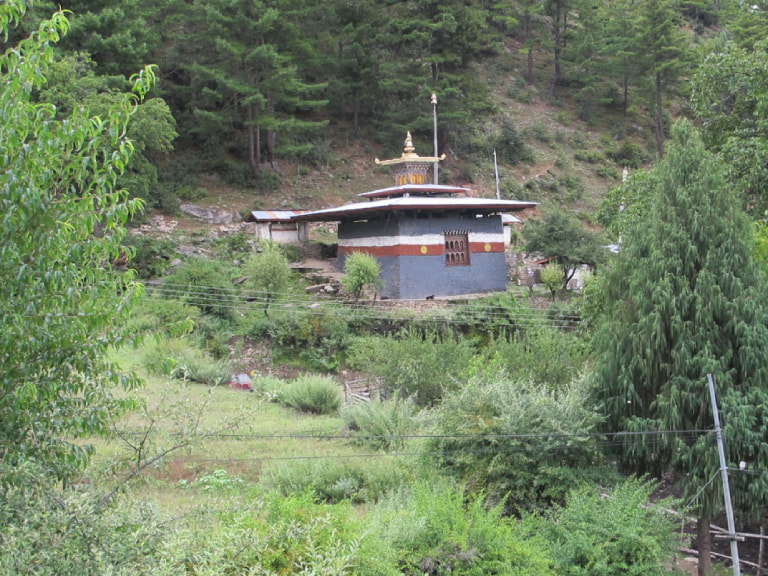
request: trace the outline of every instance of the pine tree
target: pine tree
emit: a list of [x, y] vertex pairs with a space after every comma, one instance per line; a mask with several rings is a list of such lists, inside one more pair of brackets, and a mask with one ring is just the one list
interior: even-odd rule
[[664, 95], [671, 92], [677, 79], [685, 65], [686, 41], [679, 29], [680, 17], [672, 0], [644, 0], [641, 16], [641, 28], [643, 32], [640, 38], [641, 45], [645, 47], [643, 52], [645, 56], [647, 72], [652, 79], [652, 87], [650, 91], [653, 96], [653, 103], [652, 107], [654, 131], [658, 155], [663, 155], [666, 132], [664, 113]]
[[687, 496], [698, 511], [700, 560], [708, 559], [709, 520], [721, 511], [724, 496], [718, 482], [709, 483], [720, 467], [713, 435], [694, 431], [710, 430], [713, 423], [706, 376], [712, 374], [717, 386], [728, 464], [746, 461], [754, 473], [732, 476], [732, 496], [745, 522], [765, 505], [768, 492], [768, 443], [768, 320], [763, 279], [752, 257], [751, 225], [728, 187], [723, 163], [705, 150], [701, 139], [688, 122], [674, 124], [666, 156], [649, 174], [653, 196], [650, 209], [627, 230], [620, 254], [601, 279], [605, 307], [594, 338], [595, 358], [594, 380], [596, 397], [606, 417], [606, 431], [639, 433], [623, 437], [618, 459], [628, 471], [655, 473], [676, 472]]
[[304, 81], [292, 51], [300, 52], [305, 49], [298, 29], [280, 9], [280, 1], [262, 2], [216, 0], [208, 2], [199, 0], [192, 9], [197, 58], [191, 66], [193, 82], [201, 94], [196, 111], [199, 127], [206, 137], [212, 137], [220, 143], [229, 142], [242, 129], [247, 136], [247, 154], [251, 175], [257, 177], [265, 150], [269, 162], [274, 162], [278, 133], [286, 136], [282, 146], [285, 154], [299, 156], [306, 154], [312, 147], [312, 143], [289, 138], [301, 131], [303, 137], [327, 123], [303, 117], [301, 112], [318, 108], [328, 103], [319, 96], [325, 85]]

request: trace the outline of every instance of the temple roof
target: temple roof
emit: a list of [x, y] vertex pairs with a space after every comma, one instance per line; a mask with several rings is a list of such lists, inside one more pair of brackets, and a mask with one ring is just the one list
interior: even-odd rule
[[423, 157], [416, 154], [415, 149], [410, 131], [408, 130], [404, 144], [404, 150], [400, 158], [391, 159], [382, 161], [375, 157], [375, 163], [384, 166], [394, 166], [404, 164], [434, 164], [445, 159], [445, 154], [443, 154], [439, 157]]
[[503, 200], [467, 197], [442, 197], [404, 196], [350, 204], [343, 206], [298, 214], [291, 218], [295, 221], [333, 221], [366, 220], [395, 213], [407, 213], [415, 215], [431, 214], [436, 215], [447, 213], [468, 213], [476, 215], [483, 215], [507, 212], [515, 212], [536, 206], [538, 202], [528, 202], [513, 200]]
[[359, 197], [368, 198], [408, 196], [429, 196], [459, 194], [467, 194], [471, 190], [463, 187], [433, 184], [406, 184], [358, 194]]

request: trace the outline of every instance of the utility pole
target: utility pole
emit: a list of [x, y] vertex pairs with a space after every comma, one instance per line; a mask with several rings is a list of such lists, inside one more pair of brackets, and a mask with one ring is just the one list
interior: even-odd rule
[[436, 159], [434, 163], [434, 184], [439, 184], [438, 171], [438, 165], [439, 161], [437, 160], [438, 154], [438, 144], [437, 121], [437, 112], [436, 114], [437, 98], [436, 93], [431, 93], [431, 102], [433, 106], [433, 116], [434, 138], [434, 156]]
[[711, 374], [707, 374], [712, 406], [716, 437], [719, 455], [720, 467], [720, 471], [722, 480], [726, 513], [732, 560], [734, 576], [740, 576], [740, 565], [735, 525], [730, 492], [728, 476], [718, 410], [715, 394], [714, 382]]
[[493, 152], [494, 162], [495, 175], [496, 191], [496, 199], [499, 200], [501, 199], [500, 194], [500, 185], [498, 168], [496, 151], [495, 148]]

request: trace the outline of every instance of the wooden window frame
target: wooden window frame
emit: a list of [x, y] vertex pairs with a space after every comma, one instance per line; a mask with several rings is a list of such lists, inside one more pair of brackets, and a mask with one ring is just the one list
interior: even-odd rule
[[449, 267], [460, 266], [471, 266], [470, 248], [468, 231], [464, 230], [449, 230], [444, 232], [445, 265]]

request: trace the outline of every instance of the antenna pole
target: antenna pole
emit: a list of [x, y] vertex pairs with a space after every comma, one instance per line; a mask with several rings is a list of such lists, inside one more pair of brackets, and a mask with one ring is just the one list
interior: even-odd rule
[[438, 159], [437, 161], [438, 153], [437, 116], [436, 110], [437, 102], [437, 98], [436, 93], [431, 93], [431, 102], [433, 106], [433, 116], [434, 138], [434, 156], [436, 159], [434, 163], [434, 184], [439, 184], [438, 171]]
[[725, 505], [728, 528], [728, 537], [730, 541], [730, 545], [734, 576], [740, 576], [740, 565], [734, 517], [733, 513], [730, 490], [721, 429], [717, 404], [715, 396], [715, 391], [713, 378], [711, 374], [707, 374], [713, 412], [720, 465], [720, 470], [723, 487]]

